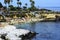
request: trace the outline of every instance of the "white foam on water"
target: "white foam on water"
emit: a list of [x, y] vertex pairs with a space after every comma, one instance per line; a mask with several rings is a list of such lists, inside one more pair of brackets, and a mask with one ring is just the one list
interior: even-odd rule
[[2, 40], [1, 37], [0, 40]]
[[20, 40], [22, 39], [18, 37], [14, 34], [9, 34], [5, 37], [9, 40]]
[[17, 36], [22, 35], [24, 35], [30, 32], [29, 30], [21, 29], [17, 29], [15, 30], [10, 32], [10, 34], [16, 34]]
[[[30, 31], [29, 30], [21, 29], [16, 29], [16, 27], [11, 25], [6, 25], [5, 27], [1, 28], [0, 29], [0, 35], [5, 34], [7, 34], [6, 38], [10, 40], [20, 40], [22, 39], [18, 37], [21, 35], [25, 35], [29, 33]], [[1, 39], [1, 38], [0, 37], [0, 39]]]
[[8, 25], [3, 28], [8, 32], [13, 31], [17, 28], [16, 27], [11, 25]]
[[16, 27], [15, 26], [7, 25], [7, 26], [0, 28], [0, 34], [4, 34], [12, 31], [16, 29]]

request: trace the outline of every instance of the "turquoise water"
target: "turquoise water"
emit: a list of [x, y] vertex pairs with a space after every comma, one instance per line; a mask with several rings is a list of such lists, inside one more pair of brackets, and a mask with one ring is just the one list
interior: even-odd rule
[[27, 29], [38, 33], [40, 34], [35, 35], [37, 36], [32, 39], [33, 40], [60, 40], [60, 23], [56, 22], [38, 22], [34, 23], [28, 23], [16, 25], [18, 27], [16, 28], [20, 28]]

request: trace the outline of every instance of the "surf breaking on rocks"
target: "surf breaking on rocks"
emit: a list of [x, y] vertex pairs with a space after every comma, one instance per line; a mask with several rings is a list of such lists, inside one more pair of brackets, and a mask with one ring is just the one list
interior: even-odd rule
[[32, 32], [28, 30], [24, 29], [16, 29], [16, 27], [12, 25], [7, 25], [3, 27], [0, 27], [0, 40], [22, 40], [31, 38], [35, 36], [37, 34], [34, 32]]

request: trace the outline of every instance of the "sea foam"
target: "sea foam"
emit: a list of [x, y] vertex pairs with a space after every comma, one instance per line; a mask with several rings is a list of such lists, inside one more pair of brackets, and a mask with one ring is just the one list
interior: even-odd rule
[[[0, 40], [4, 40], [2, 39], [6, 40], [4, 39], [13, 40], [21, 40], [21, 37], [18, 36], [23, 35], [25, 35], [29, 33], [30, 31], [29, 30], [21, 29], [16, 29], [16, 27], [11, 25], [7, 25], [5, 26], [0, 28]], [[1, 37], [2, 35], [6, 38]], [[2, 34], [7, 34], [5, 36]]]

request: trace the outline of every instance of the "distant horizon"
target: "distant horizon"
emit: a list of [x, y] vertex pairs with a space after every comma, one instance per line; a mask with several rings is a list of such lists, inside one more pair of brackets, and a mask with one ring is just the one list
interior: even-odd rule
[[59, 12], [60, 11], [60, 7], [41, 7], [38, 9], [46, 9], [54, 11], [58, 11]]

